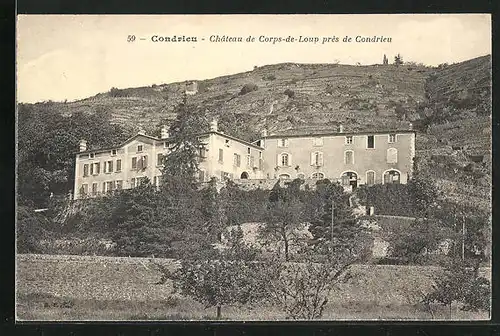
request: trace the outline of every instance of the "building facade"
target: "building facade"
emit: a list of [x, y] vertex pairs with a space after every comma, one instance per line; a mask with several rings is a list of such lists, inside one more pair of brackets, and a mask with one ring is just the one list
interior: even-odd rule
[[[199, 181], [205, 182], [214, 177], [219, 180], [230, 179], [321, 179], [325, 178], [340, 182], [347, 188], [355, 188], [360, 184], [406, 183], [411, 177], [415, 152], [415, 132], [410, 130], [363, 133], [345, 133], [341, 130], [336, 133], [314, 134], [275, 134], [267, 135], [265, 130], [261, 139], [252, 144], [218, 131], [217, 122], [213, 121], [208, 132], [198, 135], [202, 145], [199, 151]], [[164, 126], [160, 139], [141, 132], [116, 147], [89, 151], [83, 139], [80, 144], [80, 151], [76, 154], [74, 199], [92, 197], [115, 190], [135, 188], [148, 178], [155, 187], [160, 185], [164, 159], [167, 157], [172, 140]]]
[[411, 130], [401, 130], [396, 131], [361, 133], [347, 133], [341, 132], [321, 134], [265, 135], [255, 143], [264, 148], [264, 163], [263, 170], [267, 178], [283, 178], [324, 179], [337, 180], [345, 186], [354, 188], [362, 184], [406, 183], [412, 174], [413, 160], [415, 153], [415, 132]]
[[[74, 199], [97, 196], [115, 190], [134, 188], [149, 179], [154, 186], [160, 186], [163, 164], [164, 160], [168, 154], [172, 140], [169, 136], [166, 128], [162, 128], [161, 138], [154, 137], [141, 132], [116, 147], [88, 151], [85, 139], [80, 142], [80, 151], [76, 154], [75, 171]], [[198, 179], [203, 182], [215, 177], [221, 180], [226, 178], [235, 179], [258, 179], [263, 177], [262, 166], [263, 149], [256, 145], [233, 137], [218, 131], [217, 122], [213, 121], [208, 132], [198, 135], [200, 141], [203, 145], [199, 150], [199, 174]]]

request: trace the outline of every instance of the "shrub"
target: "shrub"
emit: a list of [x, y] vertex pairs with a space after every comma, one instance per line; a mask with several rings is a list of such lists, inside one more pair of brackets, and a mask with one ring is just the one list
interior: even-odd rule
[[127, 96], [125, 91], [114, 87], [110, 89], [109, 94], [112, 97], [123, 97]]
[[249, 84], [245, 84], [241, 89], [239, 95], [244, 95], [250, 92], [256, 91], [258, 90], [258, 86], [256, 84], [252, 83], [247, 83]]
[[289, 98], [293, 98], [295, 94], [295, 92], [293, 90], [287, 89], [284, 92], [284, 94], [288, 96]]
[[271, 81], [276, 79], [276, 76], [273, 74], [265, 76], [263, 76], [264, 81], [265, 80], [267, 80]]

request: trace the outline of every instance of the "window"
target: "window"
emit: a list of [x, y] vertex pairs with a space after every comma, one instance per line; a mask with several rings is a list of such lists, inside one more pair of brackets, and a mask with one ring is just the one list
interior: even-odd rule
[[389, 134], [389, 141], [387, 142], [391, 143], [395, 143], [396, 141], [396, 134]]
[[121, 170], [121, 159], [118, 159], [116, 162], [116, 172], [120, 172]]
[[223, 149], [219, 149], [218, 161], [221, 163], [223, 163]]
[[137, 152], [142, 152], [143, 150], [143, 145], [138, 145], [137, 148]]
[[230, 140], [228, 139], [225, 140], [225, 145], [226, 147], [230, 147]]
[[394, 164], [398, 162], [398, 152], [396, 148], [391, 148], [387, 149], [387, 163], [392, 164]]
[[319, 137], [318, 138], [314, 138], [313, 141], [313, 146], [323, 146], [323, 138]]
[[374, 185], [375, 183], [375, 172], [373, 171], [370, 171], [366, 172], [366, 184], [369, 185]]
[[283, 154], [278, 155], [278, 166], [287, 167], [291, 165], [291, 159], [290, 155], [286, 153], [281, 153]]
[[258, 169], [261, 170], [263, 169], [263, 159], [261, 158], [259, 158], [259, 164]]
[[202, 158], [206, 158], [206, 151], [207, 151], [205, 147], [200, 147], [199, 150], [199, 157]]
[[131, 188], [135, 188], [136, 186], [136, 180], [135, 178], [131, 178], [130, 182], [130, 186]]
[[323, 153], [318, 151], [311, 153], [311, 165], [316, 167], [324, 165], [323, 164]]
[[349, 150], [347, 151], [345, 151], [345, 164], [352, 164], [354, 163], [354, 159], [353, 155], [354, 155], [353, 151]]
[[117, 180], [116, 183], [116, 190], [122, 190], [123, 188], [123, 181], [121, 180]]
[[288, 139], [278, 139], [278, 147], [288, 147]]
[[131, 166], [132, 164], [132, 169], [137, 169], [137, 157], [133, 157], [132, 160]]
[[89, 166], [88, 164], [84, 164], [83, 167], [83, 176], [85, 177], [89, 176]]
[[367, 148], [371, 148], [370, 149], [374, 148], [374, 136], [372, 135], [368, 135], [367, 138]]
[[251, 157], [252, 156], [248, 155], [246, 157], [246, 164], [249, 169], [251, 167], [252, 159], [251, 161]]
[[117, 150], [116, 149], [112, 149], [114, 150], [111, 150], [111, 155], [114, 156], [117, 154]]
[[384, 184], [399, 183], [400, 183], [400, 174], [398, 171], [394, 170], [389, 170], [384, 173]]
[[324, 174], [320, 172], [315, 172], [317, 173], [313, 173], [312, 176], [313, 179], [324, 179]]
[[234, 158], [233, 165], [237, 167], [240, 167], [241, 163], [241, 155], [234, 153]]
[[357, 185], [357, 179], [358, 181], [357, 173], [351, 171], [349, 172], [344, 172], [341, 177], [342, 185], [348, 187], [346, 186], [351, 186], [356, 187]]
[[104, 192], [109, 192], [113, 191], [114, 187], [113, 189], [113, 183], [114, 185], [113, 181], [107, 181], [109, 182], [105, 182], [104, 187]]
[[252, 168], [255, 167], [255, 160], [254, 156], [250, 156], [250, 162], [249, 166]]
[[98, 191], [98, 183], [96, 182], [95, 181], [92, 185], [92, 195], [97, 195]]
[[251, 148], [249, 147], [247, 147], [247, 154], [251, 154]]
[[231, 179], [231, 174], [227, 172], [223, 172], [222, 170], [221, 175], [222, 180]]
[[168, 147], [169, 147], [167, 142], [163, 142], [163, 145], [164, 149], [168, 149]]
[[259, 158], [262, 158], [262, 152], [259, 151]]
[[164, 157], [163, 153], [158, 153], [157, 156], [157, 166], [160, 166], [164, 164]]
[[148, 160], [147, 154], [143, 156], [142, 155], [138, 163], [139, 164], [139, 168], [141, 169], [145, 169], [147, 168]]
[[95, 163], [91, 164], [93, 165], [93, 175], [98, 175], [100, 172], [100, 163]]
[[95, 156], [95, 154], [94, 153], [90, 153], [89, 156], [89, 158], [93, 159]]
[[345, 144], [349, 145], [353, 143], [353, 137], [351, 136], [346, 136], [345, 139]]
[[82, 184], [80, 191], [81, 195], [87, 195], [88, 193], [88, 184]]
[[104, 164], [104, 173], [112, 173], [113, 171], [113, 161], [105, 161]]

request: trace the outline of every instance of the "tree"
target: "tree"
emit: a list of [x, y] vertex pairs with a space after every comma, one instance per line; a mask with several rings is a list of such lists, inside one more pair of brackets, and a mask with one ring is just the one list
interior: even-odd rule
[[462, 305], [461, 309], [469, 311], [490, 311], [491, 293], [490, 284], [489, 280], [479, 275], [479, 261], [472, 265], [458, 259], [454, 259], [446, 265], [443, 274], [435, 278], [435, 283], [432, 291], [425, 296], [423, 302], [435, 302], [448, 307], [449, 318], [452, 319], [452, 306], [454, 302]]
[[37, 207], [45, 207], [50, 193], [67, 195], [74, 187], [74, 154], [81, 139], [87, 139], [89, 148], [98, 147], [109, 147], [121, 142], [128, 136], [125, 129], [110, 122], [112, 118], [110, 111], [99, 109], [90, 114], [76, 112], [69, 116], [64, 116], [59, 112], [60, 104], [50, 103], [40, 103], [36, 104], [18, 104], [18, 189], [20, 202], [24, 204], [31, 204]]
[[158, 284], [165, 284], [168, 280], [173, 281], [174, 291], [192, 298], [196, 301], [204, 304], [206, 308], [216, 307], [216, 319], [222, 318], [222, 308], [227, 305], [241, 305], [248, 304], [262, 300], [264, 293], [261, 282], [256, 281], [255, 275], [261, 271], [261, 264], [253, 262], [255, 251], [243, 242], [241, 229], [230, 232], [228, 248], [218, 253], [213, 252], [208, 254], [200, 252], [192, 259], [181, 260], [180, 268], [172, 272], [156, 263], [163, 276]]
[[16, 245], [18, 253], [43, 253], [43, 249], [40, 245], [41, 240], [51, 237], [51, 233], [49, 229], [49, 220], [42, 214], [35, 213], [33, 208], [20, 205], [17, 210], [18, 214], [16, 224]]
[[311, 222], [310, 230], [319, 245], [327, 241], [331, 243], [334, 248], [344, 253], [346, 252], [351, 255], [361, 257], [362, 251], [366, 249], [365, 232], [356, 219], [349, 205], [349, 195], [344, 192], [342, 186], [337, 183], [332, 183], [328, 180], [318, 181], [314, 197], [311, 198], [311, 202], [315, 202], [308, 207], [313, 211]]
[[251, 92], [256, 91], [258, 90], [258, 86], [256, 84], [252, 83], [246, 83], [241, 89], [239, 93], [239, 95], [244, 95]]
[[[176, 119], [170, 125], [169, 133], [172, 140], [169, 144], [169, 151], [164, 162], [163, 177], [163, 184], [168, 188], [183, 187], [195, 188], [197, 174], [199, 171], [199, 155], [200, 149], [204, 146], [200, 138], [200, 134], [207, 131], [208, 127], [208, 123], [204, 115], [197, 109], [187, 104], [187, 96], [185, 95], [182, 102], [173, 110], [176, 115]], [[176, 191], [183, 192], [182, 188]]]
[[440, 196], [440, 193], [436, 186], [431, 177], [417, 171], [417, 174], [409, 181], [408, 186], [408, 190], [412, 198], [413, 207], [415, 212], [415, 217], [428, 217], [430, 213], [434, 208], [437, 203]]
[[395, 57], [394, 59], [394, 63], [397, 67], [398, 66], [403, 64], [403, 60], [402, 56], [398, 53]]
[[[266, 270], [256, 275], [264, 277], [262, 282], [266, 284], [265, 288], [267, 293], [266, 297], [268, 301], [278, 305], [284, 310], [287, 317], [294, 319], [317, 319], [322, 317], [326, 306], [333, 292], [340, 283], [348, 279], [348, 270], [353, 261], [353, 259], [337, 251], [335, 254], [328, 253], [326, 258], [319, 259], [315, 253], [307, 253], [304, 262], [298, 263], [285, 263], [275, 260], [271, 262], [265, 269]], [[331, 246], [327, 243], [322, 247], [326, 247], [331, 253], [333, 250]]]
[[270, 194], [265, 219], [266, 225], [260, 230], [260, 234], [267, 238], [276, 238], [284, 243], [284, 252], [285, 260], [289, 261], [290, 256], [289, 249], [291, 241], [293, 238], [294, 230], [298, 229], [304, 218], [304, 205], [296, 196], [293, 192], [293, 187], [283, 188], [280, 185], [278, 181], [273, 188]]
[[416, 219], [409, 227], [399, 228], [394, 228], [389, 236], [389, 251], [392, 257], [398, 258], [407, 264], [423, 264], [430, 258], [430, 253], [437, 250], [441, 242], [445, 239], [454, 237], [451, 231], [445, 228], [441, 227], [437, 221], [428, 219]]

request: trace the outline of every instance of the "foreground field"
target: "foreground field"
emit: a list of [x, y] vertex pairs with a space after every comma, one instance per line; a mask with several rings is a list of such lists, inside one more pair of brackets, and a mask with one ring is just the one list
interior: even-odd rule
[[[156, 284], [160, 278], [159, 272], [150, 266], [149, 259], [42, 255], [17, 255], [16, 315], [19, 320], [203, 320], [214, 319], [216, 309], [207, 309], [191, 299], [172, 294], [172, 286]], [[418, 304], [419, 293], [427, 291], [432, 284], [432, 275], [441, 271], [436, 267], [354, 265], [349, 272], [353, 276], [332, 295], [324, 315], [324, 319], [343, 320], [360, 319], [364, 320], [387, 319], [421, 320], [426, 319], [446, 319], [446, 310], [435, 306], [434, 318]], [[286, 318], [278, 307], [259, 306], [255, 307], [224, 307], [222, 313], [224, 319], [237, 320], [280, 320]], [[456, 308], [453, 313], [453, 320], [472, 319], [488, 319], [488, 314], [464, 312]], [[172, 259], [155, 260], [174, 269], [176, 264]], [[485, 276], [490, 277], [490, 270], [485, 270]]]

